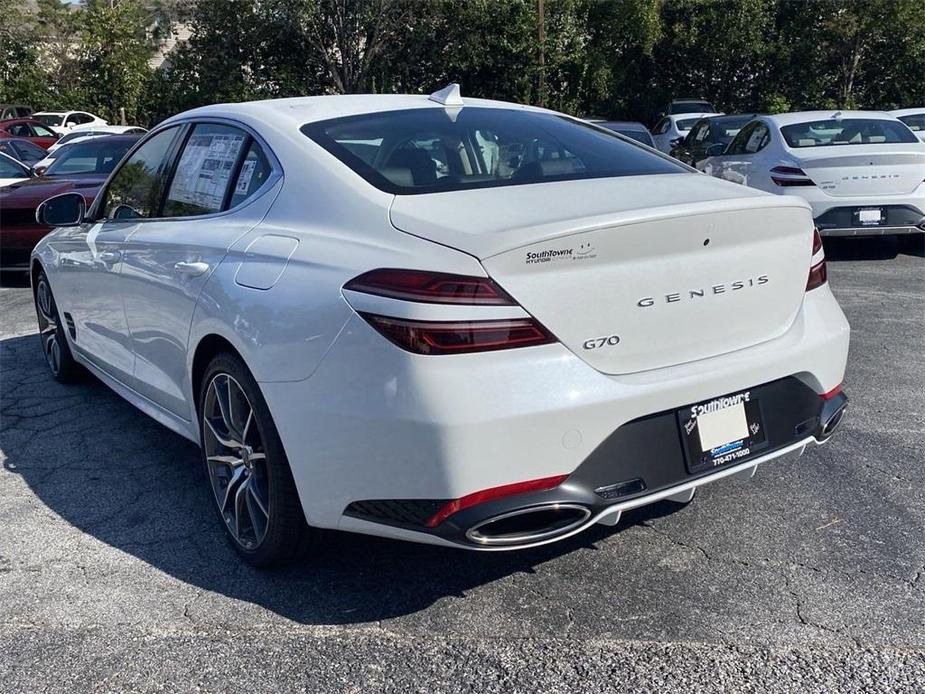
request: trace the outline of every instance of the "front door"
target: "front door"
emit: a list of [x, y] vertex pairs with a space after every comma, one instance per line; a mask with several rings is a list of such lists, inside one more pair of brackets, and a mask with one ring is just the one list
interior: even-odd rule
[[61, 241], [62, 252], [60, 262], [67, 304], [73, 305], [72, 319], [75, 325], [75, 343], [84, 357], [123, 383], [131, 385], [133, 379], [135, 359], [124, 304], [122, 276], [124, 242], [143, 226], [147, 211], [159, 195], [159, 183], [179, 128], [174, 127], [153, 136], [132, 153], [120, 166], [109, 182], [92, 214], [94, 221], [71, 232]]

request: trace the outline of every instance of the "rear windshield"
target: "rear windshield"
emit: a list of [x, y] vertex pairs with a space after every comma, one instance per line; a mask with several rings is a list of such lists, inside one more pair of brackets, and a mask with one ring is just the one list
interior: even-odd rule
[[48, 126], [59, 126], [62, 122], [63, 116], [51, 114], [34, 114], [32, 118]]
[[915, 114], [903, 116], [899, 116], [899, 120], [906, 124], [909, 129], [917, 133], [925, 131], [925, 113]]
[[459, 109], [423, 108], [347, 117], [303, 125], [302, 131], [377, 188], [394, 194], [411, 194], [517, 185], [553, 181], [686, 172], [685, 168], [602, 129], [557, 115], [523, 110], [464, 107]]
[[680, 119], [676, 121], [676, 126], [679, 131], [685, 131], [690, 130], [693, 126], [699, 119], [699, 117], [695, 118]]
[[45, 173], [46, 176], [100, 174], [109, 174], [136, 140], [118, 140], [113, 143], [113, 138], [94, 138], [90, 142], [70, 144], [51, 154], [60, 153]]
[[641, 143], [652, 146], [653, 142], [651, 137], [647, 130], [629, 129], [617, 127], [609, 127], [607, 128]]
[[916, 143], [917, 139], [904, 124], [895, 121], [883, 119], [847, 118], [822, 120], [791, 125], [781, 127], [781, 132], [789, 147], [794, 148], [841, 145], [878, 144], [889, 143]]

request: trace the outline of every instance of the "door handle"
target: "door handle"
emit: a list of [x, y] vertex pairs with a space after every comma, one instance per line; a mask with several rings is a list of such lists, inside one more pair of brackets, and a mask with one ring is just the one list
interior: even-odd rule
[[209, 267], [209, 264], [201, 261], [191, 262], [180, 261], [174, 265], [174, 269], [177, 273], [187, 275], [193, 277], [201, 275], [208, 271]]
[[98, 254], [98, 259], [105, 264], [109, 264], [117, 262], [121, 258], [121, 253], [118, 251], [103, 251]]

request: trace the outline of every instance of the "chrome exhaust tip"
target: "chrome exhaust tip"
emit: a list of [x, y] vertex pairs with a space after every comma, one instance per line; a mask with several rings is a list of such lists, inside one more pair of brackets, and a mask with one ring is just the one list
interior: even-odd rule
[[820, 418], [821, 424], [818, 434], [816, 436], [817, 440], [824, 441], [831, 437], [839, 427], [843, 419], [844, 414], [847, 408], [847, 401], [840, 403], [840, 404], [830, 412], [824, 412]]
[[533, 543], [554, 538], [568, 533], [583, 525], [591, 515], [591, 509], [583, 505], [570, 503], [555, 503], [519, 509], [491, 517], [476, 524], [466, 531], [466, 539], [476, 544], [486, 546], [510, 546]]
[[846, 407], [841, 407], [823, 423], [820, 433], [821, 433], [822, 437], [827, 438], [831, 436], [835, 432], [842, 420]]

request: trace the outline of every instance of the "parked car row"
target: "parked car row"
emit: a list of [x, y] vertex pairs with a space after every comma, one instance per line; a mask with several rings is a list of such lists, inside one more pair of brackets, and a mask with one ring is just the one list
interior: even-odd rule
[[773, 115], [717, 113], [707, 101], [684, 99], [670, 102], [653, 127], [649, 138], [641, 122], [588, 120], [650, 146], [708, 174], [775, 194], [798, 195], [809, 202], [817, 226], [823, 236], [860, 236], [910, 234], [925, 230], [925, 107], [885, 112], [866, 111], [806, 112]]
[[0, 269], [5, 270], [27, 270], [31, 251], [39, 240], [52, 229], [36, 221], [36, 208], [46, 199], [65, 192], [78, 191], [89, 206], [108, 176], [126, 153], [140, 138], [139, 134], [99, 136], [68, 144], [55, 152], [56, 157], [38, 178], [23, 164], [2, 153], [0, 161], [7, 167], [0, 170], [0, 178], [6, 179], [9, 172], [10, 181], [0, 180]]
[[109, 173], [145, 129], [137, 126], [108, 125], [105, 120], [85, 111], [35, 112], [29, 106], [18, 104], [0, 104], [0, 227], [2, 234], [0, 241], [0, 270], [27, 269], [29, 254], [39, 239], [49, 231], [50, 227], [36, 223], [35, 209], [46, 198], [68, 190], [79, 190], [89, 205]]

